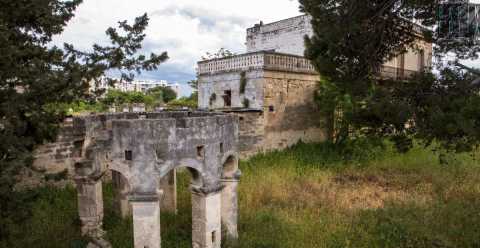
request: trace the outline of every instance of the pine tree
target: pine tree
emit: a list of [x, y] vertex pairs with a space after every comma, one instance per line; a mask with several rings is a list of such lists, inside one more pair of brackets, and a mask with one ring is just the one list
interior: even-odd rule
[[[423, 38], [435, 44], [435, 52], [438, 61], [442, 61], [449, 52], [454, 52], [457, 59], [477, 59], [480, 49], [477, 41], [470, 39], [445, 39], [441, 37], [437, 23], [440, 4], [450, 1], [404, 0], [300, 0], [301, 10], [312, 16], [313, 37], [306, 37], [306, 57], [310, 59], [323, 78], [316, 98], [324, 112], [334, 117], [336, 131], [334, 141], [341, 142], [353, 136], [364, 135], [379, 137], [389, 137], [396, 144], [400, 151], [406, 151], [412, 147], [414, 137], [428, 145], [434, 143], [449, 151], [462, 152], [471, 151], [480, 144], [480, 108], [476, 102], [480, 102], [480, 84], [471, 83], [479, 81], [473, 70], [468, 70], [454, 62], [449, 64], [438, 64], [439, 75], [426, 72], [406, 81], [386, 80], [376, 76], [383, 63], [403, 52], [408, 48], [415, 48], [415, 41], [420, 29]], [[413, 22], [420, 22], [425, 28], [419, 28]]]
[[111, 45], [107, 46], [94, 45], [92, 52], [77, 51], [73, 45], [67, 44], [62, 48], [51, 46], [52, 37], [62, 33], [67, 24], [74, 16], [76, 8], [81, 4], [82, 0], [0, 0], [0, 152], [0, 238], [8, 234], [5, 229], [6, 217], [13, 208], [20, 217], [22, 203], [12, 194], [16, 175], [19, 170], [32, 163], [31, 152], [36, 145], [53, 138], [58, 124], [63, 119], [63, 113], [55, 108], [56, 104], [92, 97], [89, 92], [89, 83], [103, 77], [108, 70], [121, 70], [121, 80], [132, 80], [134, 74], [146, 70], [153, 70], [168, 58], [167, 54], [137, 55], [145, 36], [144, 32], [149, 20], [146, 14], [135, 19], [132, 26], [125, 21], [119, 22], [118, 28], [109, 28], [106, 33], [111, 41]]

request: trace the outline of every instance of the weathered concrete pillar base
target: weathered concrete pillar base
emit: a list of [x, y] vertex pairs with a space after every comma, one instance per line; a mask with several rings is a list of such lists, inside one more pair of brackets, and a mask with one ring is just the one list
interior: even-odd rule
[[127, 179], [125, 178], [119, 173], [115, 171], [112, 171], [112, 179], [114, 190], [114, 204], [115, 210], [122, 218], [126, 219], [130, 217], [132, 213], [132, 209], [130, 201], [128, 199], [128, 195], [130, 194], [129, 190], [130, 191]]
[[161, 203], [161, 207], [162, 211], [163, 211], [176, 214], [177, 212], [177, 190], [176, 175], [176, 171], [175, 169], [171, 171], [160, 180], [160, 188], [163, 193], [162, 192]]
[[222, 180], [224, 187], [221, 194], [221, 212], [222, 224], [225, 232], [228, 239], [234, 240], [238, 239], [238, 232], [237, 228], [238, 222], [238, 197], [237, 190], [239, 181], [235, 179], [226, 179]]
[[192, 248], [221, 248], [221, 194], [218, 192], [208, 194], [192, 191]]
[[134, 235], [134, 248], [161, 248], [160, 223], [160, 203], [157, 196], [147, 199], [132, 198], [132, 205], [133, 221]]
[[78, 206], [79, 216], [81, 223], [81, 229], [82, 235], [92, 237], [101, 237], [104, 233], [102, 229], [102, 225], [104, 212], [103, 208], [103, 204], [102, 181], [96, 182], [77, 182], [77, 188]]

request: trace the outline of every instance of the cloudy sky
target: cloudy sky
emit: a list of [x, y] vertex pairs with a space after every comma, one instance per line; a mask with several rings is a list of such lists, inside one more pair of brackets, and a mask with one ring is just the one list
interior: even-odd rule
[[[77, 48], [88, 49], [95, 43], [107, 44], [105, 31], [108, 27], [116, 25], [117, 21], [127, 20], [131, 22], [138, 16], [147, 13], [151, 17], [143, 52], [147, 54], [151, 52], [161, 53], [166, 50], [171, 58], [160, 66], [157, 71], [142, 74], [138, 78], [147, 79], [164, 79], [173, 82], [184, 83], [195, 78], [195, 70], [196, 62], [207, 52], [214, 52], [223, 47], [240, 54], [245, 51], [246, 28], [250, 27], [261, 20], [267, 23], [299, 15], [298, 0], [244, 0], [238, 1], [228, 0], [91, 0], [85, 0], [78, 10], [75, 17], [68, 26], [63, 34], [55, 39], [55, 43], [60, 45], [65, 42], [74, 44]], [[190, 92], [188, 87], [183, 87], [183, 94], [187, 96]], [[480, 66], [480, 61], [469, 62], [470, 65]], [[480, 0], [472, 0], [471, 2], [480, 3]]]
[[91, 0], [85, 0], [78, 10], [75, 17], [68, 26], [63, 34], [55, 39], [55, 43], [60, 44], [65, 42], [74, 44], [77, 48], [88, 49], [95, 43], [107, 44], [105, 31], [108, 27], [116, 25], [117, 21], [126, 20], [130, 21], [146, 12], [151, 20], [148, 28], [143, 52], [148, 53], [153, 52], [160, 53], [166, 50], [171, 58], [160, 66], [158, 71], [141, 74], [140, 78], [149, 79], [163, 79], [173, 82], [184, 83], [195, 78], [195, 64], [207, 52], [214, 52], [223, 47], [235, 52], [240, 53], [245, 51], [246, 28], [250, 27], [262, 20], [266, 23], [302, 14], [298, 11], [298, 0], [245, 0], [239, 1], [227, 0]]

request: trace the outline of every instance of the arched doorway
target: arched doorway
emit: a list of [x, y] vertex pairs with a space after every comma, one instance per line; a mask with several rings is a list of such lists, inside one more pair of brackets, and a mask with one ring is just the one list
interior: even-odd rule
[[202, 174], [198, 169], [184, 165], [178, 166], [168, 172], [160, 179], [161, 199], [161, 231], [162, 247], [170, 247], [175, 248], [192, 247], [192, 234], [194, 210], [192, 207], [192, 188], [196, 188], [201, 187], [203, 183]]
[[222, 231], [228, 239], [234, 240], [238, 238], [238, 232], [237, 228], [238, 222], [238, 193], [237, 193], [240, 175], [241, 175], [238, 166], [238, 159], [235, 155], [231, 154], [232, 155], [226, 155], [226, 159], [222, 159], [223, 164], [222, 169], [222, 179], [223, 189], [221, 195], [221, 213]]

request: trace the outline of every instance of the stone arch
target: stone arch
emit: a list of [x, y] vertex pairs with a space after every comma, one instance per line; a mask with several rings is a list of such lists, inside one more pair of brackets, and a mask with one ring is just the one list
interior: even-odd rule
[[130, 217], [132, 211], [130, 202], [128, 198], [131, 193], [132, 188], [129, 180], [123, 173], [117, 170], [111, 169], [112, 175], [112, 182], [114, 193], [114, 202], [115, 210], [122, 218], [126, 218]]
[[240, 176], [240, 172], [238, 168], [238, 158], [237, 153], [230, 152], [225, 154], [221, 160], [222, 164], [222, 176], [223, 188], [221, 194], [221, 221], [223, 230], [226, 234], [226, 237], [230, 239], [234, 239], [238, 238], [237, 221], [238, 223], [238, 192], [237, 194], [238, 181]]
[[113, 171], [120, 173], [128, 182], [130, 185], [131, 181], [132, 175], [131, 176], [129, 165], [126, 164], [121, 162], [116, 161], [112, 161], [108, 163], [107, 169]]
[[236, 153], [234, 152], [228, 152], [223, 156], [221, 161], [222, 167], [222, 178], [234, 178], [238, 171], [238, 157]]
[[204, 182], [203, 169], [203, 163], [202, 163], [195, 159], [182, 159], [175, 168], [186, 168], [189, 172], [191, 176], [192, 180], [191, 182], [192, 186], [198, 187], [202, 187]]
[[[102, 223], [103, 215], [102, 178], [111, 171], [124, 181], [125, 192], [129, 191], [125, 198], [132, 208], [134, 248], [159, 248], [161, 243], [160, 226], [160, 213], [164, 199], [161, 193], [161, 178], [169, 179], [177, 168], [187, 168], [192, 178], [190, 188], [192, 207], [192, 247], [212, 248], [221, 246], [221, 221], [226, 219], [228, 234], [233, 237], [236, 229], [236, 216], [233, 212], [236, 208], [236, 187], [239, 175], [237, 154], [234, 152], [238, 138], [236, 120], [233, 116], [223, 114], [196, 112], [189, 113], [183, 112], [161, 113], [153, 113], [87, 116], [74, 120], [74, 129], [82, 131], [84, 142], [77, 144], [78, 150], [75, 156], [75, 181], [78, 187], [79, 216], [82, 223], [82, 233], [94, 239], [103, 236]], [[135, 153], [138, 146], [147, 147], [139, 157]], [[222, 170], [233, 173], [231, 177], [222, 178]], [[224, 154], [225, 143], [230, 144]], [[189, 145], [197, 145], [195, 154], [195, 148]], [[220, 149], [216, 148], [219, 141]], [[188, 138], [195, 136], [195, 140]], [[152, 144], [154, 149], [150, 149]]]

